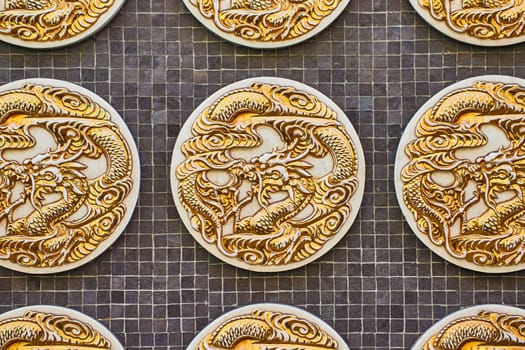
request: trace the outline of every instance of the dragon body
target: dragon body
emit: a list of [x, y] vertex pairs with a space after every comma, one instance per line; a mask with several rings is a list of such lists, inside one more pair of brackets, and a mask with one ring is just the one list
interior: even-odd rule
[[[525, 203], [523, 199], [525, 162], [524, 130], [522, 126], [525, 121], [525, 104], [522, 98], [523, 89], [519, 86], [480, 82], [471, 87], [453, 92], [441, 99], [437, 105], [423, 115], [416, 129], [416, 138], [404, 148], [410, 160], [402, 169], [403, 199], [415, 218], [418, 230], [426, 234], [434, 245], [443, 246], [452, 257], [466, 260], [479, 265], [509, 266], [523, 262], [524, 257], [525, 231], [521, 219], [525, 214]], [[496, 127], [505, 133], [510, 144], [473, 159], [458, 156], [462, 150], [472, 150], [487, 145], [488, 139], [483, 128], [488, 126]], [[451, 179], [446, 184], [437, 180], [440, 173], [447, 173]], [[512, 198], [501, 197], [505, 193], [509, 194]], [[475, 190], [467, 189], [474, 184]]]
[[[249, 264], [278, 265], [299, 261], [311, 255], [316, 251], [339, 230], [351, 209], [349, 202], [357, 186], [357, 163], [354, 145], [341, 124], [337, 121], [333, 112], [313, 97], [291, 89], [255, 83], [251, 88], [237, 90], [223, 97], [199, 116], [193, 127], [194, 136], [183, 144], [182, 151], [187, 159], [177, 167], [180, 201], [190, 213], [192, 224], [207, 242], [216, 244], [219, 251], [228, 256], [234, 256]], [[269, 127], [279, 135], [284, 147], [247, 159], [232, 156], [237, 149], [252, 149], [260, 146], [265, 142], [257, 130], [262, 126]], [[314, 166], [305, 159], [311, 157], [320, 159], [326, 156], [332, 159], [332, 169], [322, 176], [315, 177], [308, 170]], [[229, 180], [223, 185], [214, 185], [209, 174], [213, 169], [227, 171]], [[242, 215], [243, 208], [256, 205], [260, 208], [251, 215]], [[244, 197], [241, 191], [241, 185], [248, 182], [251, 186]], [[310, 214], [300, 218], [296, 216], [308, 207]], [[284, 194], [278, 201], [271, 196], [278, 193]], [[227, 222], [233, 223], [228, 230]]]
[[[27, 85], [21, 91], [7, 92], [0, 96], [0, 109], [3, 113], [0, 118], [0, 152], [31, 149], [38, 143], [31, 134], [31, 128], [42, 128], [54, 136], [55, 147], [21, 161], [1, 158], [0, 167], [0, 178], [3, 184], [0, 199], [0, 218], [6, 221], [6, 233], [0, 236], [0, 257], [25, 266], [48, 267], [57, 266], [79, 260], [92, 251], [113, 232], [114, 228], [121, 220], [126, 209], [123, 203], [133, 184], [131, 173], [132, 164], [129, 147], [117, 127], [110, 119], [110, 114], [84, 96], [62, 89]], [[90, 177], [83, 173], [87, 167], [81, 160], [90, 159], [105, 159], [106, 170], [98, 176]], [[14, 215], [17, 209], [28, 204], [32, 207], [25, 216], [19, 217]], [[16, 184], [22, 184], [24, 188], [17, 198], [13, 192]], [[55, 201], [45, 200], [52, 194], [59, 197]], [[82, 208], [82, 215], [73, 216]]]

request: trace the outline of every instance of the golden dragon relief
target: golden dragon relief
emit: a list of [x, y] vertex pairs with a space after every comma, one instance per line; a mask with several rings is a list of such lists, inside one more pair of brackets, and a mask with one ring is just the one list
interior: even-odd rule
[[59, 350], [76, 349], [80, 350], [99, 349], [112, 349], [111, 342], [89, 325], [64, 315], [57, 315], [49, 313], [30, 311], [25, 313], [22, 317], [16, 317], [0, 321], [0, 350], [32, 349], [51, 350]]
[[525, 318], [518, 315], [511, 315], [495, 312], [483, 311], [474, 316], [460, 318], [449, 323], [427, 341], [422, 350], [513, 350], [525, 350]]
[[268, 311], [255, 310], [250, 314], [239, 316], [226, 321], [202, 340], [198, 346], [198, 350], [222, 350], [229, 349], [242, 350], [273, 349], [292, 350], [296, 349], [311, 350], [321, 350], [338, 349], [337, 341], [335, 340], [317, 325], [296, 316], [292, 315]]
[[93, 26], [102, 15], [107, 12], [114, 3], [114, 0], [1, 0], [0, 5], [0, 35], [8, 35], [26, 41], [49, 42], [62, 40], [73, 37], [84, 32]]
[[[184, 142], [181, 149], [184, 159], [176, 169], [180, 201], [189, 213], [192, 226], [207, 243], [214, 244], [222, 255], [253, 265], [283, 265], [304, 260], [315, 253], [341, 229], [351, 210], [350, 201], [358, 185], [356, 152], [353, 142], [334, 112], [315, 97], [290, 87], [255, 83], [251, 87], [232, 91], [220, 98], [198, 116], [191, 130], [193, 136]], [[265, 141], [259, 130], [262, 126], [271, 129], [280, 141]], [[312, 172], [319, 165], [324, 165], [328, 170], [321, 174]], [[244, 151], [260, 154], [251, 158], [239, 156]], [[274, 150], [263, 152], [260, 147], [268, 146], [272, 142]], [[217, 175], [223, 176], [221, 181], [216, 181]]]
[[232, 34], [246, 40], [266, 42], [289, 40], [304, 35], [318, 26], [321, 21], [332, 13], [340, 4], [342, 0], [189, 0], [191, 5], [196, 7], [202, 16], [213, 21], [216, 27], [223, 32]]
[[[112, 234], [126, 212], [124, 200], [134, 183], [131, 176], [132, 164], [129, 146], [108, 112], [86, 96], [61, 88], [28, 84], [19, 89], [0, 93], [0, 224], [4, 225], [0, 232], [0, 259], [25, 267], [43, 268], [59, 266], [81, 260], [92, 252]], [[50, 139], [47, 150], [37, 152], [42, 136], [35, 136], [36, 131], [44, 132]], [[89, 164], [97, 161], [98, 174], [93, 174]]]
[[[410, 160], [403, 168], [401, 174], [403, 185], [403, 200], [413, 215], [419, 230], [429, 238], [432, 244], [443, 247], [450, 256], [482, 266], [511, 266], [523, 263], [525, 254], [525, 202], [524, 198], [525, 182], [525, 89], [521, 86], [501, 83], [477, 82], [471, 87], [454, 91], [445, 96], [431, 109], [425, 112], [416, 126], [414, 139], [403, 149]], [[497, 131], [506, 139], [498, 149], [487, 151], [481, 147], [488, 145], [487, 127]]]
[[428, 10], [432, 18], [438, 21], [442, 21], [452, 30], [459, 33], [464, 33], [479, 39], [503, 39], [519, 37], [524, 34], [525, 22], [525, 0], [418, 0], [420, 5]]

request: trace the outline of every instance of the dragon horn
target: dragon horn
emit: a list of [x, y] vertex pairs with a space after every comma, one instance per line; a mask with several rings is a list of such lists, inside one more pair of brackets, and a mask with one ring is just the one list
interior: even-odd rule
[[291, 152], [287, 152], [284, 158], [282, 153], [272, 154], [268, 157], [267, 161], [270, 166], [277, 165], [295, 163], [294, 165], [306, 167], [309, 167], [307, 162], [301, 163], [300, 160], [309, 154], [310, 150], [308, 149], [298, 155], [293, 157], [291, 156]]
[[[50, 157], [49, 153], [45, 154], [41, 154], [36, 156], [31, 159], [31, 164], [41, 164], [45, 166], [60, 166], [66, 163], [77, 164], [81, 164], [73, 162], [84, 154], [82, 149], [75, 154], [70, 157], [66, 158], [64, 153], [60, 153], [57, 157], [57, 154], [52, 154]], [[80, 169], [81, 167], [76, 166]]]

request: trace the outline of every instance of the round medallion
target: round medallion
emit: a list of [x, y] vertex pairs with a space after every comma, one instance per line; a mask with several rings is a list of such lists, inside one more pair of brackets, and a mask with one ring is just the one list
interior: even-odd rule
[[0, 0], [0, 40], [16, 45], [32, 48], [43, 49], [60, 47], [78, 42], [94, 34], [109, 22], [117, 13], [123, 5], [125, 0]]
[[396, 193], [406, 219], [417, 236], [433, 251], [450, 262], [472, 270], [497, 273], [515, 271], [525, 268], [525, 201], [524, 196], [525, 182], [525, 134], [525, 80], [501, 76], [482, 76], [463, 81], [446, 88], [431, 99], [418, 111], [407, 126], [400, 143], [396, 157], [395, 178]]
[[0, 315], [0, 349], [5, 350], [25, 349], [42, 350], [76, 349], [89, 350], [125, 350], [113, 334], [108, 331], [104, 326], [95, 320], [77, 311], [61, 307], [40, 305], [20, 308]]
[[519, 308], [502, 305], [481, 305], [464, 309], [451, 314], [434, 325], [420, 337], [411, 350], [516, 350], [525, 349], [525, 338], [523, 332], [525, 325], [525, 310]]
[[197, 350], [212, 349], [217, 350], [240, 349], [282, 349], [329, 350], [336, 349], [345, 350], [349, 349], [345, 342], [333, 329], [320, 319], [305, 311], [291, 306], [276, 304], [256, 304], [239, 308], [223, 315], [210, 324], [190, 343], [187, 350]]
[[196, 18], [210, 30], [219, 36], [234, 43], [245, 46], [262, 49], [273, 49], [293, 45], [308, 39], [319, 33], [332, 23], [343, 11], [350, 0], [184, 0], [185, 5]]
[[523, 24], [525, 17], [525, 7], [522, 0], [410, 0], [412, 5], [423, 19], [439, 31], [459, 41], [480, 46], [503, 46], [519, 43], [525, 41], [525, 30]]
[[55, 273], [75, 268], [93, 259], [104, 251], [118, 238], [130, 219], [138, 197], [139, 183], [139, 164], [138, 153], [130, 132], [118, 113], [107, 103], [92, 92], [73, 84], [56, 80], [33, 79], [14, 82], [0, 87], [0, 265], [26, 273]]
[[332, 248], [348, 231], [356, 216], [363, 196], [365, 170], [363, 152], [356, 133], [344, 113], [330, 99], [308, 86], [286, 79], [264, 77], [245, 80], [221, 89], [197, 108], [182, 128], [175, 146], [172, 160], [171, 181], [175, 203], [188, 230], [201, 245], [218, 258], [238, 267], [255, 271], [281, 271], [296, 268], [316, 259]]

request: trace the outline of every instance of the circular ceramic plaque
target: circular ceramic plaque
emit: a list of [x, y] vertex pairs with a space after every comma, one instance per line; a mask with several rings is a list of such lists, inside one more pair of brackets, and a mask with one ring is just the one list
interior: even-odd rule
[[525, 41], [525, 30], [523, 24], [525, 20], [525, 8], [521, 0], [410, 0], [412, 5], [423, 19], [439, 31], [459, 41], [480, 46], [503, 46], [519, 43]]
[[322, 31], [336, 19], [343, 11], [350, 0], [229, 0], [184, 0], [185, 4], [192, 14], [211, 31], [223, 38], [237, 44], [260, 49], [273, 49], [293, 45], [308, 39]]
[[519, 308], [502, 305], [479, 305], [458, 311], [446, 317], [434, 325], [420, 337], [411, 350], [516, 350], [525, 349], [525, 339], [522, 331], [525, 326], [525, 310]]
[[208, 349], [222, 350], [233, 349], [284, 349], [329, 350], [333, 349], [348, 350], [346, 343], [329, 325], [313, 315], [303, 310], [291, 306], [276, 304], [256, 304], [239, 308], [223, 315], [210, 324], [190, 343], [187, 350]]
[[286, 79], [262, 77], [241, 81], [218, 91], [198, 107], [183, 126], [174, 149], [171, 173], [171, 183], [175, 202], [186, 226], [197, 241], [216, 257], [235, 266], [255, 271], [282, 271], [302, 266], [326, 253], [345, 235], [356, 217], [363, 195], [365, 170], [363, 152], [356, 133], [344, 113], [330, 99], [308, 86]]
[[396, 193], [403, 212], [412, 229], [423, 242], [438, 255], [459, 266], [477, 271], [499, 273], [519, 270], [525, 268], [525, 202], [524, 198], [525, 182], [525, 80], [502, 76], [482, 76], [463, 81], [444, 89], [427, 102], [415, 115], [407, 126], [397, 152], [395, 172]]
[[47, 350], [62, 349], [125, 350], [113, 334], [107, 330], [104, 326], [95, 320], [77, 311], [61, 307], [40, 305], [20, 308], [0, 315], [0, 349], [10, 350], [19, 349]]
[[139, 164], [138, 153], [131, 134], [120, 116], [109, 104], [93, 93], [76, 85], [56, 80], [33, 79], [14, 82], [0, 87], [0, 266], [28, 273], [53, 273], [75, 268], [93, 259], [104, 251], [118, 238], [130, 219], [137, 200], [139, 187]]
[[59, 47], [72, 44], [82, 40], [94, 34], [109, 22], [117, 13], [126, 0], [0, 0], [0, 40], [13, 44], [30, 48], [46, 49]]

